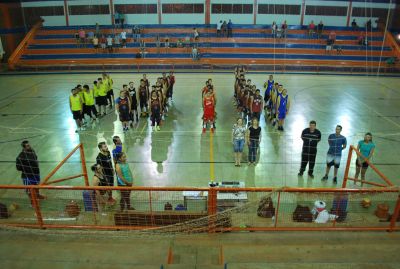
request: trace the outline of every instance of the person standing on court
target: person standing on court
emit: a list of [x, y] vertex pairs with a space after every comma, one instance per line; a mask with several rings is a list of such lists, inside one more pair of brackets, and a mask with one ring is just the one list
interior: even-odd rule
[[258, 150], [261, 140], [261, 127], [259, 126], [259, 122], [257, 118], [253, 118], [251, 122], [251, 126], [248, 129], [246, 136], [247, 144], [249, 148], [248, 157], [248, 165], [256, 165], [256, 159]]
[[369, 165], [367, 162], [367, 160], [369, 161], [373, 154], [375, 149], [375, 145], [372, 140], [372, 134], [369, 132], [364, 135], [364, 140], [360, 140], [358, 143], [357, 150], [359, 150], [361, 154], [361, 156], [357, 156], [356, 163], [356, 171], [355, 178], [358, 179], [361, 170], [361, 180], [365, 180], [365, 175]]
[[245, 142], [246, 132], [247, 130], [243, 123], [243, 119], [242, 118], [238, 118], [236, 124], [233, 125], [232, 132], [232, 141], [234, 150], [235, 158], [235, 166], [240, 168], [241, 164], [241, 160], [244, 146]]
[[307, 128], [302, 131], [301, 138], [303, 141], [302, 153], [301, 158], [301, 167], [298, 176], [302, 176], [306, 168], [307, 164], [309, 165], [308, 170], [308, 174], [310, 178], [314, 178], [313, 172], [317, 151], [317, 146], [321, 139], [321, 133], [316, 127], [316, 121], [312, 120], [309, 124], [309, 128]]
[[[100, 142], [98, 145], [99, 151], [98, 155], [96, 158], [96, 163], [102, 166], [103, 167], [104, 177], [107, 183], [107, 186], [114, 186], [114, 168], [113, 168], [111, 155], [105, 142]], [[112, 192], [113, 191], [109, 190], [107, 192], [109, 197], [108, 202], [113, 204], [116, 202], [115, 201], [112, 196]]]
[[329, 145], [329, 149], [327, 153], [327, 157], [326, 161], [327, 165], [326, 168], [326, 172], [322, 180], [328, 180], [328, 178], [329, 172], [331, 167], [334, 166], [334, 172], [333, 183], [337, 185], [337, 172], [340, 165], [341, 158], [342, 152], [346, 147], [347, 146], [347, 142], [346, 138], [342, 134], [341, 136], [342, 127], [341, 125], [337, 125], [335, 131], [335, 133], [329, 135], [328, 140]]
[[[21, 172], [21, 177], [24, 185], [40, 185], [40, 172], [38, 158], [36, 153], [30, 145], [28, 139], [21, 142], [22, 150], [16, 159], [16, 169]], [[39, 190], [35, 189], [36, 198], [41, 199], [45, 199], [45, 196], [39, 194]], [[26, 193], [30, 196], [31, 194], [29, 189], [26, 189]]]

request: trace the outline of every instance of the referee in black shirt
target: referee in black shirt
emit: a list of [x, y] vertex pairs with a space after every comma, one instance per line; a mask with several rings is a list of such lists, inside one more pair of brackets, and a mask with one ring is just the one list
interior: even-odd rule
[[298, 176], [302, 176], [306, 168], [307, 164], [309, 164], [308, 174], [310, 178], [314, 178], [313, 173], [317, 151], [317, 145], [321, 138], [321, 133], [316, 127], [316, 121], [312, 120], [309, 124], [309, 128], [307, 128], [302, 131], [301, 138], [303, 142], [301, 161], [301, 167]]

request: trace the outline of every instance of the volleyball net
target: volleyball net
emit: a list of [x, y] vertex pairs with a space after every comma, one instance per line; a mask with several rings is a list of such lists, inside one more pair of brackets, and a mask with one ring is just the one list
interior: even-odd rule
[[[47, 228], [89, 230], [122, 230], [146, 234], [188, 234], [204, 232], [211, 233], [233, 231], [272, 231], [287, 230], [292, 231], [333, 230], [383, 230], [392, 231], [399, 230], [400, 212], [400, 189], [396, 187], [369, 161], [370, 168], [379, 176], [377, 180], [357, 180], [348, 176], [354, 159], [360, 154], [352, 145], [349, 151], [342, 188], [268, 188], [242, 187], [239, 182], [227, 181], [201, 188], [187, 187], [89, 187], [83, 145], [79, 144], [43, 179], [41, 185], [0, 185], [0, 227], [11, 227]], [[360, 182], [364, 185], [349, 189], [345, 187], [348, 181]], [[128, 197], [130, 208], [121, 208], [122, 197]], [[116, 201], [109, 201], [107, 195], [111, 192]], [[57, 177], [60, 171], [65, 175], [72, 176]]]

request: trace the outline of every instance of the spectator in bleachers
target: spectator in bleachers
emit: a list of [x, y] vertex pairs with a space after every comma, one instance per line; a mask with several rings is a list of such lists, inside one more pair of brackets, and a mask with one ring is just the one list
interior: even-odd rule
[[229, 21], [227, 25], [227, 37], [232, 37], [232, 36], [233, 25], [230, 18]]
[[286, 20], [285, 20], [282, 25], [281, 27], [282, 31], [282, 37], [285, 38], [286, 38], [287, 32], [287, 28], [288, 28]]
[[168, 53], [168, 52], [170, 45], [169, 38], [170, 37], [166, 36], [164, 41], [164, 45], [166, 53]]
[[321, 38], [324, 26], [323, 22], [321, 20], [317, 27], [317, 31], [318, 39], [319, 39]]
[[358, 29], [358, 27], [357, 23], [355, 19], [354, 18], [351, 24], [351, 26], [354, 31]]
[[113, 40], [111, 36], [112, 35], [108, 35], [106, 40], [107, 44], [108, 52], [111, 53], [113, 52]]
[[332, 30], [329, 35], [327, 41], [326, 49], [326, 53], [330, 53], [331, 52], [336, 40], [336, 33]]
[[366, 29], [366, 31], [371, 31], [372, 29], [372, 22], [370, 18], [366, 23], [365, 25]]
[[159, 34], [157, 34], [155, 38], [155, 42], [157, 50], [157, 53], [160, 53], [160, 49], [161, 43]]
[[275, 21], [274, 20], [271, 26], [271, 33], [274, 39], [276, 37], [277, 27], [277, 25]]
[[92, 41], [94, 37], [94, 32], [93, 31], [89, 31], [87, 35], [88, 43], [92, 42]]
[[107, 41], [104, 35], [102, 35], [100, 39], [100, 45], [103, 52], [103, 54], [106, 50], [106, 43]]
[[218, 23], [217, 21], [217, 36], [220, 36], [221, 34], [221, 28], [223, 23], [221, 19]]
[[86, 39], [86, 34], [84, 30], [83, 29], [82, 27], [79, 32], [79, 39], [81, 44], [85, 47]]
[[315, 33], [315, 25], [313, 21], [313, 19], [310, 24], [308, 26], [308, 34], [310, 37], [314, 37], [313, 36]]
[[183, 48], [183, 42], [181, 38], [178, 38], [177, 43], [177, 48]]
[[121, 29], [124, 29], [125, 16], [122, 12], [120, 15], [120, 25]]
[[79, 31], [78, 31], [74, 33], [74, 37], [77, 45], [79, 47], [80, 40]]
[[144, 40], [141, 40], [140, 43], [140, 49], [141, 57], [144, 58], [145, 58], [146, 52], [146, 44]]
[[120, 46], [120, 36], [117, 34], [115, 34], [114, 39], [114, 46], [113, 46], [115, 49], [115, 51], [119, 51], [118, 50]]
[[125, 30], [123, 30], [120, 34], [121, 41], [123, 49], [124, 48], [126, 48], [127, 34]]
[[199, 33], [197, 29], [198, 28], [193, 28], [193, 35], [194, 41], [198, 41], [199, 37]]
[[227, 25], [226, 21], [224, 21], [221, 27], [222, 34], [225, 38], [227, 35]]
[[140, 42], [141, 36], [141, 31], [139, 25], [135, 25], [132, 31], [134, 40], [134, 42]]
[[188, 53], [191, 45], [190, 42], [191, 44], [190, 39], [190, 38], [191, 37], [187, 36], [185, 38], [185, 42], [186, 50]]
[[195, 46], [193, 46], [192, 51], [192, 59], [195, 60], [199, 60], [199, 51], [197, 47]]
[[115, 10], [114, 17], [115, 26], [118, 26], [120, 23], [120, 15], [117, 10], [116, 12]]
[[98, 52], [99, 44], [99, 40], [97, 36], [93, 36], [95, 37], [92, 39], [93, 46], [95, 50], [96, 54]]
[[97, 38], [98, 36], [98, 39], [101, 35], [100, 31], [100, 27], [98, 23], [96, 23], [95, 28], [95, 34]]

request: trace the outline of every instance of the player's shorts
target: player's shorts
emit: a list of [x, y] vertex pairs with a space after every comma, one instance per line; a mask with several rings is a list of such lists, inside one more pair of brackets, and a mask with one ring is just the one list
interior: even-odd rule
[[38, 185], [40, 182], [40, 177], [38, 176], [30, 176], [32, 177], [28, 177], [22, 178], [24, 186], [25, 185]]
[[76, 120], [81, 120], [82, 118], [82, 116], [81, 111], [72, 111], [73, 115], [73, 119]]
[[98, 102], [97, 104], [101, 106], [106, 106], [108, 104], [107, 101], [107, 96], [99, 96], [98, 98]]
[[107, 186], [114, 186], [114, 176], [112, 175], [104, 175], [104, 176]]
[[125, 111], [123, 111], [119, 113], [119, 118], [121, 122], [125, 122], [130, 120], [130, 118], [129, 111], [127, 110]]
[[330, 166], [335, 166], [335, 168], [339, 168], [341, 159], [341, 156], [336, 156], [331, 154], [327, 154], [326, 160], [327, 166], [332, 167]]
[[114, 96], [114, 93], [112, 89], [108, 91], [107, 94], [107, 98], [111, 98], [111, 96]]
[[[356, 161], [356, 165], [357, 167], [368, 168], [369, 166], [367, 162], [366, 161], [364, 162], [361, 160], [357, 159]], [[361, 165], [359, 163], [360, 161]]]
[[205, 110], [203, 114], [203, 120], [206, 121], [214, 121], [215, 115], [214, 111], [212, 110]]

